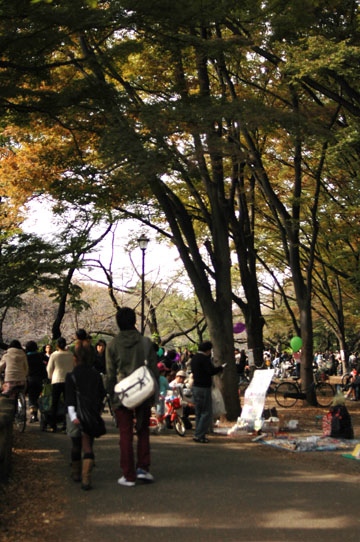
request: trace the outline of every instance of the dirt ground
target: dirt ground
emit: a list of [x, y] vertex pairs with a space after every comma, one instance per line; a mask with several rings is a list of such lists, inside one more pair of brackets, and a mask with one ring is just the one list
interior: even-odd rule
[[61, 490], [62, 483], [53, 463], [52, 453], [48, 450], [40, 450], [34, 441], [34, 435], [26, 431], [22, 433], [14, 432], [14, 443], [12, 461], [12, 472], [8, 484], [0, 487], [0, 497], [1, 501], [0, 514], [0, 542], [29, 542], [46, 540], [49, 528], [53, 529], [63, 516], [63, 508], [65, 497]]
[[[68, 498], [63, 489], [63, 484], [51, 450], [39, 448], [40, 437], [37, 433], [26, 431], [22, 434], [14, 433], [13, 471], [9, 482], [6, 486], [0, 487], [0, 540], [5, 542], [34, 542], [49, 540], [49, 532], [55, 532], [57, 526], [64, 516], [65, 505]], [[345, 460], [339, 452], [320, 452], [292, 453], [274, 448], [252, 443], [253, 436], [245, 434], [240, 437], [235, 434], [233, 438], [226, 437], [221, 439], [222, 445], [229, 443], [232, 447], [256, 447], [258, 456], [268, 459], [273, 453], [279, 458], [283, 453], [295, 463], [304, 464], [311, 470], [311, 465], [341, 476], [360, 472], [360, 461]], [[296, 432], [288, 433], [298, 436], [321, 434], [321, 416], [325, 414], [327, 409], [303, 407], [300, 400], [296, 408], [282, 409], [276, 406], [279, 417], [285, 422], [295, 418], [299, 422]], [[360, 439], [360, 402], [347, 402], [346, 405], [351, 415], [356, 439]], [[274, 406], [271, 399], [267, 403], [266, 407]], [[225, 425], [230, 427], [233, 423], [227, 422]]]

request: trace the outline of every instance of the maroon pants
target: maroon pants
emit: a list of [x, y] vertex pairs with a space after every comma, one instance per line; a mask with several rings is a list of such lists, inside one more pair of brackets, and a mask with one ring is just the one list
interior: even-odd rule
[[[134, 417], [134, 411], [121, 406], [115, 412], [119, 429], [120, 439], [119, 443], [120, 447], [120, 464], [123, 474], [128, 481], [136, 481], [136, 468], [141, 468], [148, 471], [150, 464], [150, 451], [149, 428], [150, 406], [142, 405], [135, 410], [135, 420]], [[137, 445], [137, 461], [135, 466], [133, 445], [134, 425], [136, 421]]]

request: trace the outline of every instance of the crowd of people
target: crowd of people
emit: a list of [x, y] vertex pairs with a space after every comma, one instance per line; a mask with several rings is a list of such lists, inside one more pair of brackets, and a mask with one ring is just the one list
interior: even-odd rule
[[[209, 341], [199, 344], [197, 353], [193, 354], [186, 348], [166, 351], [141, 334], [136, 328], [136, 317], [133, 309], [125, 307], [118, 310], [116, 317], [119, 333], [108, 343], [101, 339], [93, 346], [91, 338], [84, 329], [77, 330], [72, 343], [68, 345], [62, 336], [56, 342], [55, 349], [48, 343], [41, 350], [35, 341], [26, 342], [24, 349], [18, 340], [13, 340], [5, 351], [0, 361], [0, 372], [3, 376], [1, 395], [14, 399], [20, 389], [27, 393], [31, 424], [37, 422], [43, 414], [41, 399], [46, 384], [51, 383], [51, 397], [49, 414], [49, 428], [51, 432], [65, 431], [71, 439], [71, 477], [76, 482], [81, 482], [82, 489], [87, 490], [92, 487], [91, 475], [94, 463], [94, 439], [102, 435], [106, 430], [101, 417], [105, 396], [109, 399], [116, 418], [120, 436], [120, 465], [123, 475], [117, 480], [120, 485], [131, 487], [139, 480], [143, 482], [153, 482], [154, 478], [150, 471], [150, 453], [149, 426], [150, 414], [156, 400], [156, 410], [159, 416], [164, 416], [166, 396], [170, 394], [185, 398], [182, 415], [186, 428], [192, 428], [189, 415], [195, 415], [195, 430], [193, 439], [196, 443], [207, 444], [213, 421], [211, 393], [213, 375], [223, 371], [225, 364], [216, 368], [211, 361], [212, 345]], [[114, 390], [116, 384], [146, 362], [159, 385], [158, 393], [132, 410], [123, 406]], [[133, 449], [134, 428], [137, 436], [136, 455]], [[171, 428], [171, 420], [167, 419], [167, 426]], [[58, 415], [61, 404], [64, 412]]]
[[[93, 346], [91, 338], [84, 329], [77, 329], [72, 344], [68, 345], [63, 337], [58, 338], [54, 351], [51, 345], [47, 344], [40, 350], [35, 341], [28, 341], [23, 348], [18, 340], [12, 340], [0, 361], [0, 373], [4, 373], [1, 394], [14, 399], [19, 389], [26, 389], [30, 414], [30, 424], [39, 421], [40, 398], [44, 388], [44, 382], [51, 382], [50, 432], [57, 432], [59, 423], [71, 439], [71, 477], [76, 482], [81, 482], [82, 489], [87, 490], [92, 487], [91, 475], [94, 463], [94, 439], [107, 432], [101, 416], [105, 397], [109, 400], [115, 415], [120, 436], [120, 465], [123, 475], [117, 480], [121, 486], [132, 487], [138, 481], [153, 482], [154, 478], [150, 471], [151, 456], [150, 452], [149, 423], [151, 411], [155, 403], [157, 415], [165, 419], [167, 426], [171, 429], [171, 419], [166, 416], [166, 397], [175, 395], [184, 399], [182, 417], [186, 427], [191, 428], [190, 415], [195, 415], [195, 425], [193, 439], [196, 443], [206, 444], [214, 422], [212, 404], [213, 376], [223, 371], [226, 364], [215, 367], [212, 361], [212, 344], [209, 340], [199, 344], [197, 352], [193, 353], [186, 348], [165, 350], [140, 333], [136, 327], [136, 316], [133, 309], [126, 307], [118, 309], [116, 320], [119, 330], [118, 334], [108, 343], [101, 339]], [[149, 366], [158, 385], [158, 392], [133, 409], [126, 408], [120, 401], [114, 387], [145, 363]], [[341, 373], [343, 366], [339, 354], [328, 352], [316, 352], [314, 359], [314, 368], [333, 374]], [[360, 356], [355, 352], [349, 356], [349, 376], [348, 399], [360, 400]], [[264, 366], [277, 369], [285, 364], [290, 364], [295, 372], [299, 371], [300, 356], [269, 351], [264, 352]], [[235, 349], [235, 360], [239, 381], [246, 376], [249, 369], [249, 360], [245, 350]], [[134, 430], [137, 436], [136, 454], [133, 447]], [[63, 403], [63, 415], [59, 417], [59, 405]]]
[[[278, 376], [300, 376], [300, 367], [301, 351], [297, 352], [283, 352], [270, 348], [264, 350], [262, 366], [275, 369]], [[313, 364], [314, 371], [325, 372], [330, 376], [342, 376], [344, 372], [344, 365], [340, 351], [334, 351], [327, 350], [323, 351], [316, 351], [314, 355]], [[246, 375], [249, 370], [249, 361], [245, 350], [240, 350], [235, 348], [235, 359], [238, 375]], [[360, 361], [358, 352], [352, 352], [349, 357], [347, 363], [348, 367], [346, 371], [356, 369]]]

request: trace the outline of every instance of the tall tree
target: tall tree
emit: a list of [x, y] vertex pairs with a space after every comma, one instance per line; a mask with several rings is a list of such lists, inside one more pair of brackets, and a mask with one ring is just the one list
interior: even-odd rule
[[[306, 16], [300, 20], [299, 4], [286, 2], [179, 2], [175, 6], [164, 0], [153, 3], [118, 1], [100, 3], [94, 11], [78, 0], [70, 6], [67, 1], [47, 5], [17, 4], [18, 11], [11, 11], [9, 28], [20, 26], [23, 32], [4, 44], [4, 76], [10, 97], [2, 102], [9, 114], [40, 112], [70, 135], [77, 151], [75, 159], [62, 149], [55, 152], [66, 157], [66, 168], [43, 185], [58, 196], [85, 202], [95, 201], [98, 206], [118, 208], [151, 200], [157, 221], [162, 210], [171, 231], [164, 230], [177, 247], [204, 310], [218, 360], [230, 360], [229, 371], [225, 372], [228, 411], [233, 418], [238, 410], [235, 385], [231, 303], [234, 298], [244, 312], [251, 348], [261, 357], [263, 325], [256, 274], [256, 251], [263, 247], [257, 212], [263, 213], [263, 201], [269, 207], [286, 262], [291, 270], [300, 316], [300, 327], [304, 344], [302, 375], [305, 388], [310, 389], [312, 354], [312, 278], [326, 182], [325, 169], [330, 147], [344, 123], [344, 114], [357, 117], [356, 71], [346, 64], [357, 58], [357, 5], [353, 2], [306, 1]], [[235, 249], [245, 298], [233, 296], [231, 280], [231, 240]], [[317, 38], [332, 49], [330, 71], [325, 67], [325, 57], [316, 45]], [[18, 47], [26, 39], [29, 52], [21, 59]], [[337, 82], [336, 92], [331, 91], [331, 83]], [[345, 32], [350, 36], [345, 44]]]

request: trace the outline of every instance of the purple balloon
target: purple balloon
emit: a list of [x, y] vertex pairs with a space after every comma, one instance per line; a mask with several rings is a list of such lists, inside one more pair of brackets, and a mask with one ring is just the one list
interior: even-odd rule
[[240, 322], [234, 325], [233, 328], [234, 333], [242, 333], [246, 328], [245, 324]]

